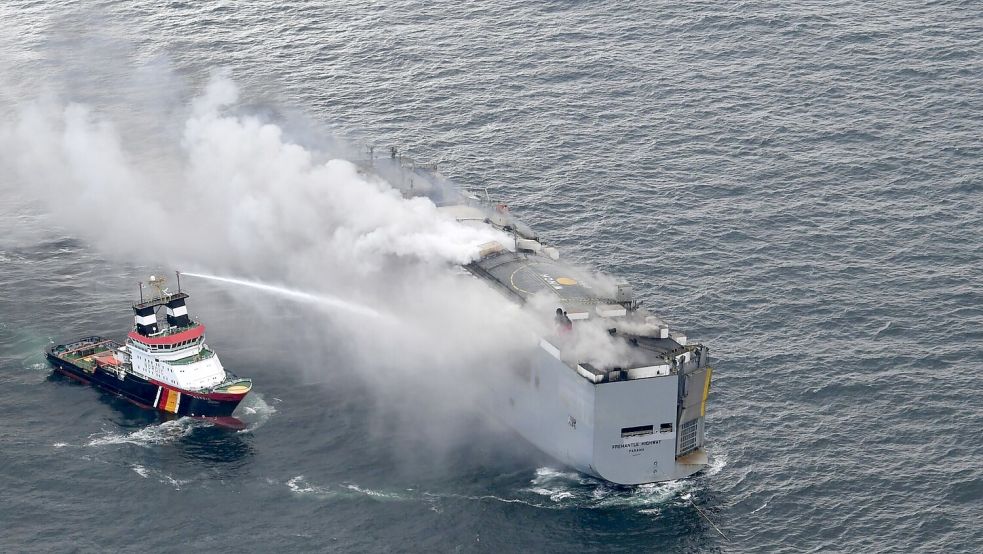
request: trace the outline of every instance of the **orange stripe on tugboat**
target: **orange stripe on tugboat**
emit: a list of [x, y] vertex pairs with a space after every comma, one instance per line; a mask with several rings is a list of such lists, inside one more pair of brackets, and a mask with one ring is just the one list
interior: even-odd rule
[[178, 392], [172, 390], [168, 392], [167, 402], [164, 407], [164, 410], [171, 413], [177, 413], [180, 404], [180, 400], [181, 394]]
[[163, 387], [160, 387], [159, 399], [155, 406], [156, 407], [161, 410], [172, 413], [177, 413], [180, 403], [181, 393], [174, 390]]

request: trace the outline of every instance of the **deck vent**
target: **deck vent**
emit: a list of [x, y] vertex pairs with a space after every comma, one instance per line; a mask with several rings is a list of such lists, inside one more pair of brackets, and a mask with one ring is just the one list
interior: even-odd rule
[[699, 418], [683, 423], [680, 428], [680, 432], [678, 456], [684, 455], [696, 449], [698, 445], [698, 428]]

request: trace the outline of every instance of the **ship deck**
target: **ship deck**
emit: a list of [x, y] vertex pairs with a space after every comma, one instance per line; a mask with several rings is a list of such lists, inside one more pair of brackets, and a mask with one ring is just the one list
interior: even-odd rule
[[613, 303], [613, 291], [607, 290], [592, 277], [568, 264], [541, 255], [509, 252], [503, 252], [472, 263], [469, 267], [482, 277], [491, 280], [524, 301], [537, 294], [546, 293], [554, 296], [569, 308], [573, 305], [591, 305]]
[[96, 365], [95, 358], [103, 355], [112, 354], [121, 346], [117, 341], [96, 336], [92, 336], [70, 343], [54, 346], [48, 351], [54, 356], [67, 361], [89, 372], [93, 371]]

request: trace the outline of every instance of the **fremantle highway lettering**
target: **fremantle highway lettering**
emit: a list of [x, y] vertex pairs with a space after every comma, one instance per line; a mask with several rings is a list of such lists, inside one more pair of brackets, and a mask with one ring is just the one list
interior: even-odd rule
[[629, 452], [637, 452], [641, 451], [642, 447], [646, 446], [651, 445], [661, 444], [662, 440], [650, 440], [641, 442], [626, 444], [615, 444], [611, 445], [613, 450], [626, 449], [630, 449]]

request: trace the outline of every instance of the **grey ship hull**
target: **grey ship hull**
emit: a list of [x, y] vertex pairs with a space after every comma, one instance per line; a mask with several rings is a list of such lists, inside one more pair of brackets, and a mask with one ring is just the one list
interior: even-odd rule
[[569, 312], [571, 328], [585, 324], [601, 325], [625, 345], [630, 353], [619, 363], [597, 368], [577, 358], [576, 348], [568, 348], [575, 331], [566, 336], [545, 337], [524, 366], [512, 368], [514, 376], [491, 383], [486, 405], [492, 415], [517, 431], [522, 437], [560, 462], [591, 475], [617, 484], [632, 485], [685, 478], [709, 466], [704, 446], [705, 409], [711, 376], [709, 350], [701, 344], [688, 344], [685, 335], [669, 332], [667, 324], [633, 300], [630, 286], [620, 281], [615, 288], [560, 260], [559, 250], [544, 244], [533, 230], [513, 216], [505, 206], [457, 189], [437, 174], [433, 164], [418, 164], [397, 154], [393, 147], [390, 159], [377, 159], [370, 149], [370, 160], [362, 167], [382, 176], [406, 196], [427, 196], [446, 214], [467, 225], [491, 226], [514, 237], [509, 245], [496, 242], [483, 245], [478, 259], [465, 267], [470, 274], [521, 305], [536, 295], [545, 295]]
[[[708, 466], [708, 458], [703, 448], [705, 392], [710, 371], [702, 371], [696, 376], [667, 375], [643, 379], [592, 383], [541, 347], [533, 356], [528, 374], [519, 375], [507, 385], [500, 383], [490, 397], [495, 417], [513, 429], [526, 440], [556, 460], [580, 471], [616, 484], [631, 485], [679, 479], [695, 474]], [[687, 409], [677, 410], [681, 379], [689, 382]], [[680, 417], [691, 423], [685, 429], [685, 437], [680, 436], [677, 422]], [[625, 435], [624, 429], [639, 429]], [[689, 450], [677, 457], [680, 448]]]

